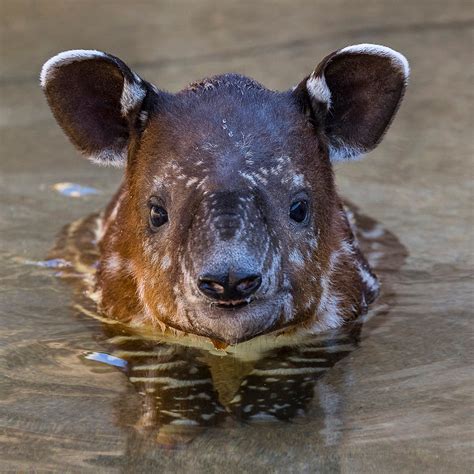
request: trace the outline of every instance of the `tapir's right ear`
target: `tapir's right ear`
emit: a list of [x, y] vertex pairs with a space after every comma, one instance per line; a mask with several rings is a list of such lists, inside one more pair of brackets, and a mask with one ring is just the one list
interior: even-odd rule
[[135, 74], [119, 59], [103, 52], [91, 50], [73, 50], [60, 53], [46, 62], [41, 71], [40, 81], [54, 116], [59, 124], [77, 148], [92, 161], [104, 165], [125, 166], [131, 130], [147, 94], [152, 91], [152, 87]]

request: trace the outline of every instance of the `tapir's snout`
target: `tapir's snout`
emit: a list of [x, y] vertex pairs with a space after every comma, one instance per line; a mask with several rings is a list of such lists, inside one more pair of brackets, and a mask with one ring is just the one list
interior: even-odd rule
[[260, 205], [247, 190], [216, 192], [204, 197], [197, 207], [187, 243], [188, 252], [185, 256], [182, 289], [182, 297], [179, 302], [193, 327], [193, 332], [232, 344], [244, 341], [272, 329], [282, 313], [287, 311], [285, 303], [290, 298], [289, 294], [283, 294], [279, 279], [281, 262], [264, 217], [264, 212]]
[[252, 198], [248, 196], [248, 190], [237, 192], [215, 192], [202, 200], [196, 212], [195, 222], [190, 233], [190, 251], [188, 264], [195, 281], [194, 287], [200, 292], [196, 296], [222, 304], [237, 302], [248, 302], [258, 291], [266, 280], [265, 261], [268, 257], [267, 253], [271, 246], [269, 234], [262, 211]]

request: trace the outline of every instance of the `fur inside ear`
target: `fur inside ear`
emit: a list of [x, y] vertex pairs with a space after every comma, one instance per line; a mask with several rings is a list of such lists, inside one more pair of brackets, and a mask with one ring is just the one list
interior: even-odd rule
[[301, 90], [301, 85], [305, 88], [313, 109], [322, 119], [329, 144], [329, 153], [331, 161], [335, 161], [355, 159], [373, 149], [379, 143], [394, 117], [404, 95], [409, 75], [409, 64], [404, 56], [388, 47], [370, 44], [360, 44], [343, 48], [327, 56], [314, 71], [297, 89]]
[[124, 166], [126, 162], [131, 129], [134, 118], [139, 111], [150, 86], [133, 72], [119, 59], [104, 52], [92, 50], [73, 50], [60, 53], [47, 61], [41, 71], [40, 82], [56, 120], [77, 148], [92, 161], [102, 165]]

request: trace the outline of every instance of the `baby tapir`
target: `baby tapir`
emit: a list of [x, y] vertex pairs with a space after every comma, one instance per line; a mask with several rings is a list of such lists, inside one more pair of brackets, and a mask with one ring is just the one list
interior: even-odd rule
[[354, 159], [376, 147], [390, 124], [403, 97], [410, 69], [404, 56], [384, 46], [362, 44], [341, 49], [325, 57], [315, 70], [289, 91], [277, 92], [239, 74], [223, 74], [194, 83], [176, 94], [164, 92], [135, 74], [118, 58], [100, 51], [78, 50], [63, 52], [47, 61], [41, 72], [41, 83], [54, 116], [75, 146], [94, 163], [125, 167], [124, 181], [102, 216], [97, 234], [101, 255], [97, 278], [97, 293], [102, 310], [111, 317], [131, 325], [160, 330], [172, 328], [176, 333], [209, 338], [216, 343], [236, 344], [264, 334], [312, 333], [338, 327], [364, 313], [379, 292], [379, 285], [357, 245], [349, 217], [335, 189], [332, 162]]

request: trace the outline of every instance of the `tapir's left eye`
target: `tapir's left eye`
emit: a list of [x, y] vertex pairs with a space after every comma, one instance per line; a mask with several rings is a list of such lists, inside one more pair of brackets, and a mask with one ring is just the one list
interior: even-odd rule
[[161, 226], [168, 222], [168, 214], [165, 208], [159, 205], [154, 203], [150, 203], [149, 219], [149, 223], [152, 230], [156, 229]]
[[289, 214], [290, 218], [294, 221], [298, 223], [302, 223], [306, 221], [309, 211], [309, 206], [307, 200], [297, 200], [292, 203], [290, 207]]

